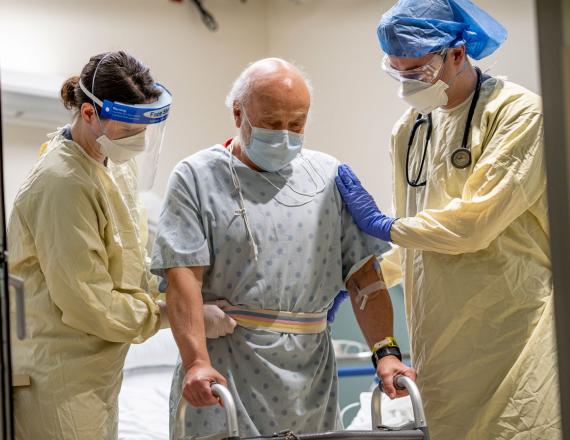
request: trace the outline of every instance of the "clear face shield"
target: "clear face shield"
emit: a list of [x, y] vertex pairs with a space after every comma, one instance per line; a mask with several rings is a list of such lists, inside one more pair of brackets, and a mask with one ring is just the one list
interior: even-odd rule
[[[87, 89], [80, 80], [79, 84], [82, 90], [93, 102], [102, 108], [98, 116], [102, 119], [109, 120], [140, 127], [137, 134], [125, 138], [109, 139], [102, 124], [101, 125], [104, 134], [96, 140], [102, 148], [102, 153], [114, 162], [119, 164], [127, 162], [134, 158], [137, 168], [138, 190], [143, 191], [150, 190], [153, 185], [158, 167], [158, 161], [162, 146], [168, 116], [172, 100], [171, 92], [157, 82], [156, 86], [162, 92], [158, 100], [150, 103], [138, 104], [128, 104], [106, 100], [101, 101]], [[142, 135], [144, 131], [144, 142]]]

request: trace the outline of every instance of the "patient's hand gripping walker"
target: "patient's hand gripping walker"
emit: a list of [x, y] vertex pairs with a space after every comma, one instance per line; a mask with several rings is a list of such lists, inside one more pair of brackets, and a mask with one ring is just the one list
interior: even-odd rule
[[[243, 440], [374, 440], [388, 439], [399, 440], [430, 440], [421, 396], [416, 383], [406, 376], [399, 375], [393, 380], [398, 389], [407, 389], [412, 402], [414, 421], [399, 427], [389, 427], [382, 425], [381, 416], [381, 388], [376, 388], [373, 394], [371, 409], [373, 430], [368, 431], [335, 431], [320, 433], [295, 435], [292, 431], [284, 431], [267, 436], [244, 438]], [[226, 413], [227, 431], [202, 437], [185, 437], [184, 432], [187, 403], [182, 396], [177, 411], [177, 421], [174, 431], [173, 440], [240, 440], [236, 406], [233, 397], [227, 388], [219, 384], [212, 384], [212, 391], [221, 401]]]

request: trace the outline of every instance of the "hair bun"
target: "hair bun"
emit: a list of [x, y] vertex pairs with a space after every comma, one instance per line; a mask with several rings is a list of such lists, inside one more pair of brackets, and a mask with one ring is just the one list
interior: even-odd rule
[[73, 110], [74, 108], [78, 108], [78, 105], [76, 97], [76, 90], [80, 77], [78, 76], [73, 76], [66, 80], [62, 86], [60, 93], [64, 106], [69, 110]]

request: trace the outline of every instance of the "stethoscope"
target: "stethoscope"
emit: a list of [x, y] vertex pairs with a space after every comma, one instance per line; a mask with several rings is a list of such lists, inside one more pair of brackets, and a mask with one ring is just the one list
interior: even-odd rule
[[[407, 183], [413, 187], [426, 186], [426, 180], [419, 182], [424, 166], [426, 158], [428, 145], [431, 138], [432, 130], [433, 126], [431, 112], [427, 115], [418, 114], [410, 134], [406, 160], [406, 175]], [[475, 90], [469, 110], [461, 146], [452, 152], [450, 160], [453, 166], [458, 169], [463, 169], [469, 166], [472, 161], [472, 157], [468, 140], [475, 110], [478, 101], [483, 80], [483, 76], [479, 68], [475, 67], [477, 75], [477, 81]], [[409, 169], [410, 151], [415, 139], [416, 131], [425, 123], [427, 123], [427, 130], [421, 162], [417, 176], [414, 180], [410, 180]]]

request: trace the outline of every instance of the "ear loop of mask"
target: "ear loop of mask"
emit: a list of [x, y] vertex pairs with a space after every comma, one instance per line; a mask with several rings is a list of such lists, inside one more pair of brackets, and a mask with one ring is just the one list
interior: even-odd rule
[[[281, 201], [276, 195], [274, 199], [278, 203], [287, 207], [300, 207], [312, 202], [315, 197], [326, 189], [326, 182], [320, 171], [318, 171], [311, 161], [300, 152], [299, 155], [303, 161], [302, 166], [313, 183], [315, 190], [309, 194], [294, 188], [288, 183], [286, 178], [281, 174], [278, 171], [274, 173], [280, 176], [284, 181], [285, 186], [291, 190], [294, 193], [300, 196], [309, 198], [309, 200], [301, 201], [290, 195], [285, 193], [284, 196], [292, 200], [295, 203], [288, 203]], [[282, 189], [280, 188], [262, 173], [259, 173], [260, 177], [267, 181], [271, 186], [279, 191]], [[253, 127], [243, 107], [241, 109], [244, 116], [244, 119], [250, 127], [253, 133]], [[316, 177], [320, 180], [321, 188], [319, 188]], [[312, 172], [310, 171], [308, 167], [312, 168]]]
[[[466, 70], [468, 66], [467, 57], [462, 67], [455, 77], [451, 82], [447, 84], [449, 89], [450, 88], [451, 88], [461, 74], [463, 74]], [[446, 51], [443, 62], [444, 62], [442, 69], [439, 74], [438, 76], [439, 76], [438, 80], [441, 80], [441, 78], [445, 70], [446, 66], [446, 61], [448, 56], [448, 52]]]
[[465, 72], [468, 66], [467, 60], [466, 59], [463, 66], [460, 70], [455, 77], [449, 84], [449, 88], [451, 88], [458, 78], [461, 75]]

